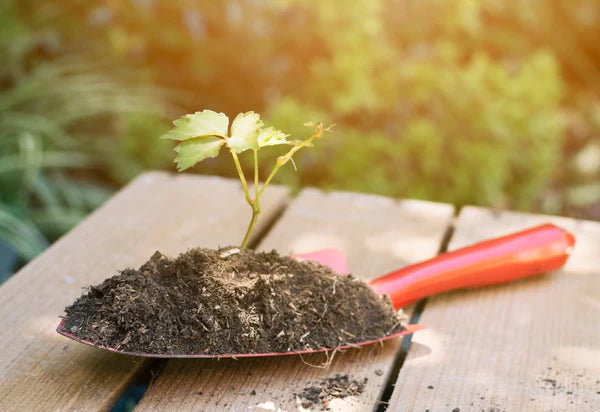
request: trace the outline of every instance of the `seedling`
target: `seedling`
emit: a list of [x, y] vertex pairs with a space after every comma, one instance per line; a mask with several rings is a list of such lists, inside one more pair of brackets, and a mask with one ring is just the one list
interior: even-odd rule
[[[173, 122], [175, 127], [160, 138], [175, 140], [180, 142], [175, 148], [178, 154], [175, 160], [177, 164], [178, 171], [182, 171], [205, 159], [217, 157], [222, 146], [226, 146], [229, 150], [245, 193], [245, 197], [252, 210], [252, 217], [240, 248], [245, 250], [260, 212], [260, 198], [264, 191], [280, 168], [290, 161], [295, 165], [292, 157], [296, 152], [305, 147], [312, 147], [313, 140], [320, 138], [324, 131], [329, 131], [331, 127], [324, 129], [321, 122], [316, 124], [314, 134], [305, 140], [288, 140], [289, 135], [271, 127], [264, 127], [259, 114], [253, 112], [239, 113], [233, 121], [229, 129], [229, 118], [223, 113], [218, 113], [208, 110], [185, 115]], [[276, 145], [287, 145], [291, 146], [288, 152], [278, 157], [272, 170], [263, 184], [259, 187], [258, 160], [258, 152], [261, 148]], [[254, 197], [251, 196], [246, 178], [242, 170], [238, 155], [247, 150], [252, 150], [254, 159]], [[314, 126], [311, 122], [306, 126]]]

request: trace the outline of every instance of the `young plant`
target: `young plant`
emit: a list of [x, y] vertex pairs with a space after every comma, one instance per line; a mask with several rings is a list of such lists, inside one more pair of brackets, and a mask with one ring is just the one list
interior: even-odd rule
[[[177, 164], [178, 171], [182, 171], [207, 158], [217, 157], [222, 146], [226, 146], [229, 150], [245, 193], [246, 202], [252, 207], [252, 217], [241, 245], [242, 249], [246, 248], [260, 211], [260, 197], [279, 169], [289, 161], [293, 161], [292, 157], [296, 152], [305, 147], [312, 147], [313, 140], [320, 138], [324, 131], [329, 131], [330, 127], [324, 130], [321, 122], [317, 123], [313, 134], [305, 140], [288, 140], [289, 135], [270, 127], [264, 128], [259, 115], [253, 112], [241, 113], [237, 115], [229, 129], [229, 119], [225, 114], [207, 110], [186, 115], [172, 122], [175, 127], [160, 138], [175, 140], [180, 142], [175, 148], [178, 154], [175, 160]], [[291, 146], [288, 152], [277, 158], [276, 163], [264, 183], [259, 188], [258, 163], [258, 152], [261, 148], [276, 145], [287, 145]], [[254, 157], [254, 198], [250, 193], [247, 182], [241, 167], [238, 154], [251, 149]], [[311, 122], [306, 126], [314, 126]]]

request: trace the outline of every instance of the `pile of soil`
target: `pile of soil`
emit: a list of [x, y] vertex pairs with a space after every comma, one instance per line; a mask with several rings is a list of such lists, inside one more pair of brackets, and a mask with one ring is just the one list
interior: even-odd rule
[[299, 400], [302, 407], [306, 409], [311, 409], [316, 406], [329, 410], [329, 403], [335, 398], [343, 399], [349, 396], [356, 396], [361, 394], [364, 390], [365, 385], [368, 381], [368, 378], [365, 378], [361, 381], [355, 379], [351, 379], [347, 374], [336, 374], [335, 376], [321, 380], [317, 385], [304, 388], [302, 392], [295, 395]]
[[375, 294], [368, 285], [351, 275], [339, 276], [327, 267], [311, 261], [301, 261], [278, 255], [275, 251], [264, 253], [228, 248], [216, 250], [198, 248], [187, 251], [175, 259], [167, 258], [158, 251], [139, 270], [127, 269], [95, 286], [65, 309], [67, 316], [63, 328], [83, 340], [129, 352], [163, 354], [229, 354], [294, 351], [305, 349], [333, 348], [345, 344], [377, 339], [404, 329], [388, 297]]

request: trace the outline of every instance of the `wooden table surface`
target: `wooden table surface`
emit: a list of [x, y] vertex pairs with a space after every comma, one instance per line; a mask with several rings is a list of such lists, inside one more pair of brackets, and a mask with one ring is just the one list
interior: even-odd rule
[[[110, 410], [133, 382], [152, 377], [150, 386], [135, 411], [163, 411], [180, 410], [289, 411], [302, 410], [295, 394], [327, 377], [342, 373], [357, 379], [369, 378], [362, 395], [333, 400], [329, 408], [336, 411], [456, 411], [600, 411], [600, 223], [556, 217], [465, 207], [458, 211], [452, 205], [412, 200], [399, 200], [363, 194], [306, 189], [292, 199], [285, 188], [274, 187], [265, 192], [259, 224], [252, 243], [256, 250], [278, 249], [281, 253], [299, 253], [336, 246], [347, 254], [350, 272], [368, 280], [398, 268], [485, 239], [517, 231], [544, 222], [553, 222], [572, 232], [578, 238], [575, 250], [563, 270], [505, 285], [442, 294], [404, 309], [416, 320], [429, 326], [412, 337], [337, 353], [329, 369], [310, 368], [297, 356], [233, 360], [151, 360], [105, 352], [69, 340], [55, 333], [60, 314], [89, 284], [95, 284], [127, 267], [138, 267], [157, 250], [172, 256], [193, 247], [216, 247], [239, 243], [250, 215], [238, 182], [221, 178], [151, 172], [141, 175], [78, 226], [0, 287], [0, 411], [69, 411]], [[321, 364], [324, 355], [305, 356], [305, 362]]]

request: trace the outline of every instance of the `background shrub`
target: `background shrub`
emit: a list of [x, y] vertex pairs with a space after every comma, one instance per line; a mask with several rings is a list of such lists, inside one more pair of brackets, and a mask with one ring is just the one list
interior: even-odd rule
[[[303, 152], [298, 158], [299, 174], [288, 168], [277, 179], [296, 188], [307, 185], [407, 197], [600, 218], [600, 26], [600, 3], [596, 0], [527, 1], [523, 0], [357, 0], [350, 5], [340, 0], [229, 0], [117, 1], [49, 0], [45, 2], [3, 0], [0, 27], [0, 56], [6, 63], [0, 70], [0, 237], [28, 260], [105, 199], [110, 193], [145, 168], [172, 168], [170, 151], [157, 138], [167, 127], [167, 120], [205, 107], [231, 114], [252, 109], [263, 114], [267, 122], [300, 137], [308, 131], [301, 125], [306, 121], [336, 122], [336, 133], [320, 143], [322, 149]], [[196, 166], [196, 172], [231, 175], [229, 164], [219, 159]]]

